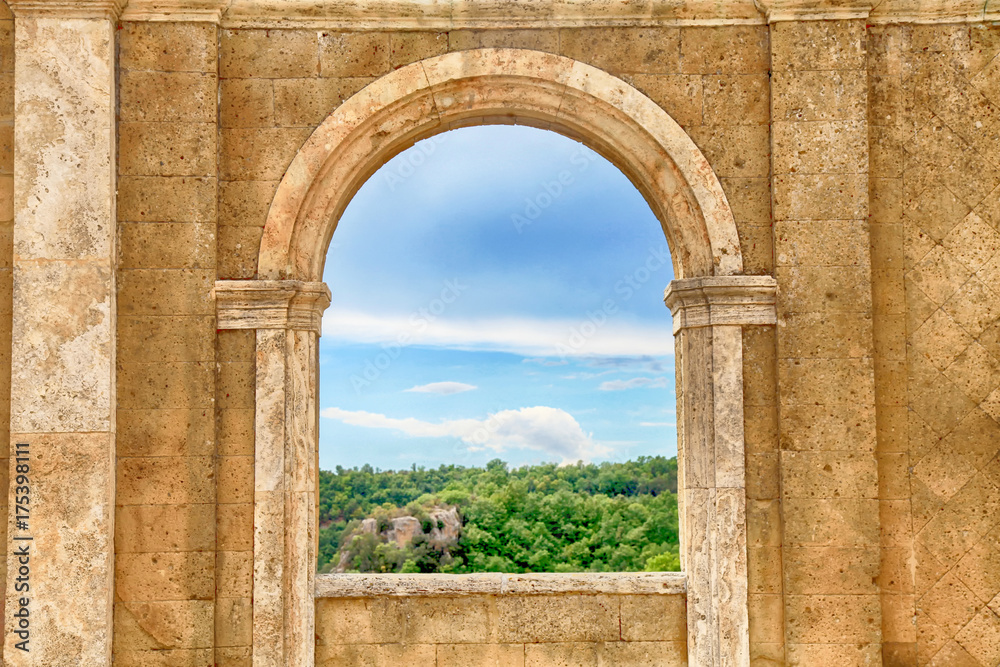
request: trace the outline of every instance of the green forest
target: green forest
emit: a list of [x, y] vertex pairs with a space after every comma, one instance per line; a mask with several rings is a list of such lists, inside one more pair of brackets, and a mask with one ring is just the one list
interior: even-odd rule
[[[482, 468], [444, 465], [434, 469], [416, 468], [400, 471], [380, 471], [369, 466], [320, 472], [319, 572], [439, 572], [443, 573], [510, 572], [678, 571], [677, 459], [657, 456], [621, 463], [559, 465], [545, 464], [512, 468], [497, 458]], [[404, 522], [420, 528], [404, 543], [386, 536]], [[443, 516], [456, 525], [444, 526]]]

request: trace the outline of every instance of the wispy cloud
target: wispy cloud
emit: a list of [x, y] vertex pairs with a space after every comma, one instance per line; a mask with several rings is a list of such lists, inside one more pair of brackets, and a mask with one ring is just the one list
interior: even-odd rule
[[599, 390], [604, 391], [619, 391], [638, 388], [663, 388], [667, 387], [667, 379], [664, 377], [650, 378], [652, 377], [636, 377], [624, 380], [613, 380], [604, 382], [599, 386]]
[[349, 411], [334, 407], [324, 408], [320, 416], [356, 426], [394, 430], [413, 437], [455, 437], [466, 443], [470, 451], [490, 450], [499, 453], [512, 449], [537, 451], [559, 458], [563, 464], [609, 455], [610, 448], [594, 441], [590, 435], [585, 433], [573, 416], [561, 409], [545, 406], [535, 406], [512, 410], [504, 410], [490, 415], [484, 419], [466, 419], [450, 420], [434, 423], [412, 418], [393, 418], [382, 414], [363, 411]]
[[599, 357], [622, 358], [668, 356], [673, 354], [673, 340], [669, 330], [662, 327], [612, 319], [578, 348], [566, 344], [580, 324], [577, 320], [559, 319], [503, 318], [463, 320], [437, 318], [432, 320], [415, 315], [380, 315], [347, 310], [330, 309], [324, 317], [323, 334], [325, 339], [356, 343], [409, 345], [414, 344], [468, 350], [509, 352], [529, 357]]
[[445, 381], [416, 386], [406, 390], [406, 392], [439, 394], [444, 395], [448, 395], [460, 393], [477, 389], [476, 385], [452, 381]]

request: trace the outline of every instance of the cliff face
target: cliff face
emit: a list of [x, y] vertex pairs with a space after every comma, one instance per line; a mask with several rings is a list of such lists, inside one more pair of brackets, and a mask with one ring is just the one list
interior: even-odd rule
[[[413, 544], [414, 538], [426, 535], [428, 545], [435, 550], [447, 552], [457, 544], [461, 532], [462, 522], [456, 507], [433, 507], [427, 514], [428, 521], [409, 515], [394, 517], [383, 523], [379, 531], [379, 520], [373, 517], [365, 518], [352, 537], [344, 541], [345, 546], [341, 549], [339, 564], [334, 571], [345, 572], [351, 565], [351, 544], [355, 536], [371, 535], [381, 544], [393, 544], [401, 550]], [[424, 526], [429, 522], [429, 530], [425, 531]]]

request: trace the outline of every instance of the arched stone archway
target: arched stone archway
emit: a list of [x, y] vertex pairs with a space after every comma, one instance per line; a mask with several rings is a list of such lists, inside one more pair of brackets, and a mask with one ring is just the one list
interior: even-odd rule
[[625, 82], [589, 65], [551, 54], [515, 49], [481, 49], [448, 54], [409, 65], [373, 82], [334, 111], [313, 133], [287, 169], [270, 208], [258, 260], [258, 280], [217, 282], [218, 327], [255, 329], [257, 342], [253, 647], [255, 665], [306, 667], [314, 664], [315, 508], [318, 378], [316, 352], [322, 312], [329, 302], [329, 292], [321, 280], [326, 251], [340, 215], [361, 184], [388, 159], [419, 139], [466, 124], [519, 123], [550, 129], [581, 140], [613, 161], [635, 183], [664, 227], [677, 277], [666, 294], [673, 313], [677, 355], [682, 558], [688, 594], [688, 645], [692, 665], [749, 665], [741, 324], [774, 324], [774, 279], [744, 275], [736, 226], [721, 186], [705, 157], [670, 115]]

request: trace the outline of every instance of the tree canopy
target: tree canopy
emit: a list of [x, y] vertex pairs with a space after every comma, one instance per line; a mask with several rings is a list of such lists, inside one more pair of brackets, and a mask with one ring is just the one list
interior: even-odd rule
[[[445, 465], [432, 469], [416, 467], [402, 471], [380, 471], [369, 466], [320, 472], [320, 526], [319, 570], [331, 571], [343, 556], [347, 571], [382, 572], [578, 572], [678, 570], [677, 459], [656, 456], [620, 463], [560, 465], [544, 464], [511, 469], [497, 458], [482, 468]], [[463, 522], [457, 544], [443, 549], [418, 532], [410, 543], [401, 547], [377, 534], [360, 532], [361, 520], [374, 517], [380, 532], [394, 516], [413, 515], [426, 525], [432, 509], [455, 506]]]

